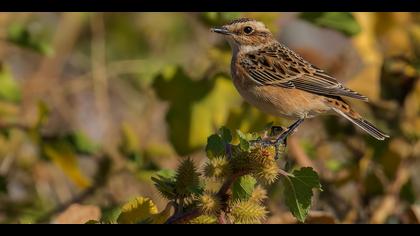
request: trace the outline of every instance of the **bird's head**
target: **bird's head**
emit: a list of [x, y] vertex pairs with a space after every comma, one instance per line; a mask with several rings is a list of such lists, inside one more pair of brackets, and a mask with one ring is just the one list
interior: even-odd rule
[[256, 46], [268, 43], [274, 39], [271, 33], [262, 22], [257, 21], [253, 19], [247, 18], [241, 18], [232, 21], [229, 23], [218, 28], [212, 28], [211, 31], [216, 33], [223, 34], [225, 37], [233, 47], [248, 46]]

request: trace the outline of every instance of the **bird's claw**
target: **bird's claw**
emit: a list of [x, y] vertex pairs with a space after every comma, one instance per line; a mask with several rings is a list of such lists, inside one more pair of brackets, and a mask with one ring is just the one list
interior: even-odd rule
[[[282, 154], [287, 146], [287, 137], [292, 134], [303, 121], [303, 119], [299, 119], [301, 120], [298, 120], [286, 129], [282, 127], [278, 126], [272, 126], [270, 130], [270, 134], [266, 137], [251, 141], [250, 142], [251, 145], [254, 146], [258, 144], [264, 147], [273, 146], [275, 147], [275, 159], [278, 160], [281, 152]], [[277, 137], [276, 138], [273, 142], [273, 137]]]

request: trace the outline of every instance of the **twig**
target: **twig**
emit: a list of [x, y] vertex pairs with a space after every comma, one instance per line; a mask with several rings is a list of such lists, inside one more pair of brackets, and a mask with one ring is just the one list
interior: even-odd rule
[[111, 161], [108, 157], [102, 157], [99, 163], [99, 167], [97, 172], [95, 175], [95, 181], [93, 185], [81, 193], [70, 200], [64, 203], [59, 205], [55, 208], [49, 212], [37, 219], [35, 223], [45, 223], [54, 216], [64, 211], [73, 204], [82, 202], [86, 199], [92, 195], [100, 188], [105, 185], [107, 181], [109, 173], [110, 173]]
[[[226, 210], [227, 205], [226, 203], [229, 199], [228, 191], [236, 180], [241, 176], [247, 174], [244, 172], [238, 172], [234, 174], [229, 178], [227, 178], [222, 186], [216, 195], [221, 199], [223, 207], [221, 210], [222, 212]], [[177, 214], [170, 218], [164, 223], [166, 224], [174, 224], [187, 222], [201, 215], [203, 213], [197, 208], [178, 215]]]
[[1, 121], [0, 122], [0, 130], [3, 129], [7, 129], [14, 128], [19, 129], [25, 131], [31, 130], [30, 129], [30, 127], [26, 125], [18, 123], [5, 123]]
[[167, 220], [165, 223], [166, 224], [174, 224], [187, 222], [201, 215], [203, 213], [197, 208], [179, 215], [175, 215]]
[[[227, 222], [224, 215], [228, 205], [227, 203], [230, 198], [228, 191], [232, 186], [235, 181], [240, 177], [248, 173], [245, 171], [239, 171], [234, 173], [228, 178], [225, 181], [217, 193], [216, 196], [221, 200], [222, 204], [218, 218], [219, 223], [225, 224]], [[175, 214], [166, 221], [165, 224], [171, 224], [182, 223], [187, 222], [201, 215], [202, 213], [200, 209], [197, 208], [181, 214]], [[225, 151], [227, 156], [231, 158], [232, 150], [232, 145], [226, 145]], [[290, 176], [290, 174], [280, 169], [280, 174], [287, 176]], [[285, 134], [285, 128], [283, 131], [278, 137], [287, 138], [281, 136]], [[268, 139], [269, 137], [265, 137]]]
[[292, 136], [292, 137], [289, 138], [289, 142], [288, 144], [290, 152], [294, 158], [295, 158], [297, 163], [301, 166], [312, 167], [315, 171], [319, 172], [319, 169], [315, 164], [306, 154], [299, 144], [297, 138]]
[[410, 176], [409, 172], [407, 170], [408, 162], [402, 162], [396, 171], [396, 175], [394, 181], [390, 183], [386, 189], [387, 194], [386, 194], [378, 205], [370, 219], [370, 223], [376, 224], [385, 222], [389, 215], [393, 213], [397, 207], [398, 200], [400, 191], [402, 187], [407, 181]]

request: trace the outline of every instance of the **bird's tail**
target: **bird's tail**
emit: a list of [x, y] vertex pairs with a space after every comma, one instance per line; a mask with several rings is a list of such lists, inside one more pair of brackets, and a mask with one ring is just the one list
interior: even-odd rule
[[344, 117], [375, 138], [379, 140], [383, 140], [390, 137], [386, 134], [377, 128], [372, 124], [366, 120], [364, 119], [348, 105], [345, 101], [340, 98], [336, 97], [338, 98], [328, 98], [327, 101], [331, 108], [336, 112]]

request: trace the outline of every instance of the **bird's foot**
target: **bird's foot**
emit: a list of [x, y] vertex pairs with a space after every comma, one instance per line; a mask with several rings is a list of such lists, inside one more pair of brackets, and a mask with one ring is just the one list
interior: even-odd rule
[[[256, 145], [260, 145], [264, 147], [273, 146], [275, 147], [275, 157], [276, 161], [279, 158], [280, 154], [284, 152], [284, 151], [287, 146], [287, 137], [293, 133], [303, 121], [303, 119], [299, 119], [286, 129], [282, 127], [278, 126], [272, 126], [269, 135], [261, 139], [254, 140], [249, 143], [254, 146]], [[272, 139], [275, 138], [275, 140]]]

